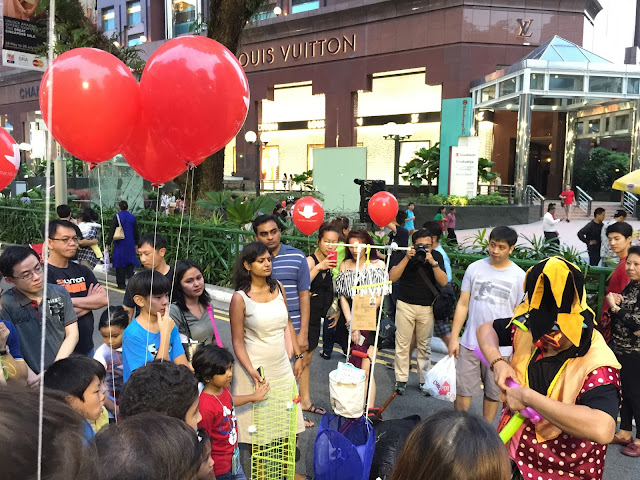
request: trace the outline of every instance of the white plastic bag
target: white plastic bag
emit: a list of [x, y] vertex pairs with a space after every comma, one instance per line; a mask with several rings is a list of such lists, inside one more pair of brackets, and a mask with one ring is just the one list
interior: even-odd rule
[[447, 355], [442, 359], [427, 373], [424, 386], [424, 389], [427, 390], [432, 397], [452, 402], [456, 399], [456, 372], [455, 357]]
[[110, 259], [109, 252], [106, 248], [104, 251], [104, 255], [102, 268], [103, 272], [108, 273], [110, 268]]

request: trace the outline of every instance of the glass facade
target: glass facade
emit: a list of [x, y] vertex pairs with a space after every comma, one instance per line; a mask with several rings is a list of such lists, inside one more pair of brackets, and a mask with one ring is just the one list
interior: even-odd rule
[[197, 14], [197, 0], [172, 0], [172, 5], [173, 29], [172, 36], [174, 37], [185, 34], [190, 33], [190, 27], [196, 22]]
[[565, 75], [555, 74], [549, 76], [549, 90], [581, 91], [583, 90], [583, 85], [584, 77], [575, 75]]
[[591, 76], [589, 79], [589, 92], [594, 92], [622, 93], [622, 78], [620, 77], [615, 78], [609, 77]]
[[320, 7], [320, 1], [316, 0], [315, 1], [303, 0], [292, 0], [292, 7], [291, 13], [293, 14], [307, 11], [317, 9]]
[[141, 12], [141, 6], [140, 1], [127, 2], [127, 17], [129, 26], [133, 26], [142, 23]]
[[535, 90], [543, 90], [544, 88], [544, 74], [538, 73], [532, 73], [530, 77], [530, 89]]
[[132, 35], [129, 35], [128, 38], [127, 45], [130, 46], [134, 46], [139, 45], [144, 42], [142, 42], [142, 40], [143, 34], [136, 34]]
[[514, 77], [499, 83], [499, 95], [502, 96], [511, 94], [516, 92], [516, 77]]
[[106, 8], [102, 10], [102, 20], [103, 30], [108, 31], [115, 30], [115, 11], [113, 7], [109, 7], [111, 8]]

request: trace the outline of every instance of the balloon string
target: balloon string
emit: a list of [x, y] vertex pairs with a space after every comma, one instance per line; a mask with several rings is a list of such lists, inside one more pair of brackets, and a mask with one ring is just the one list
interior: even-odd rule
[[[172, 302], [172, 298], [174, 289], [173, 286], [175, 281], [177, 264], [179, 256], [179, 252], [181, 235], [183, 223], [184, 215], [184, 211], [185, 209], [183, 204], [183, 206], [180, 220], [180, 224], [178, 236], [176, 249], [176, 253], [174, 265], [173, 277], [171, 283], [172, 287], [170, 295], [169, 304], [173, 303]], [[187, 176], [185, 184], [188, 186], [188, 182], [189, 172], [192, 169], [187, 169]], [[188, 256], [188, 251], [187, 254]]]
[[[44, 373], [45, 365], [45, 345], [47, 317], [46, 317], [48, 289], [48, 251], [51, 193], [51, 157], [54, 147], [52, 132], [52, 106], [53, 102], [52, 91], [54, 79], [54, 73], [51, 69], [49, 81], [44, 87], [48, 89], [47, 96], [47, 122], [48, 130], [47, 141], [48, 153], [46, 161], [46, 174], [45, 184], [46, 188], [45, 199], [45, 220], [43, 254], [44, 261], [42, 305], [46, 307], [41, 309], [40, 376]], [[44, 392], [44, 382], [41, 377], [39, 384], [38, 434], [37, 465], [37, 480], [42, 480], [43, 434]], [[52, 65], [54, 58], [55, 34], [55, 10], [56, 4], [55, 0], [50, 0], [48, 24], [48, 66]]]
[[[103, 271], [105, 276], [105, 284], [107, 292], [107, 303], [108, 325], [109, 335], [111, 335], [111, 317], [110, 302], [108, 282], [108, 277], [109, 265], [105, 263]], [[104, 225], [104, 218], [103, 203], [101, 187], [101, 177], [100, 172], [101, 168], [97, 167], [96, 171], [97, 173], [99, 200], [101, 225]], [[115, 362], [111, 361], [112, 386], [114, 407], [117, 405], [117, 399], [115, 383]], [[103, 251], [106, 251], [105, 234], [104, 228], [102, 226], [101, 231]], [[118, 423], [118, 417], [116, 409], [114, 408], [114, 414], [115, 422]]]
[[[160, 202], [156, 202], [156, 212], [154, 230], [154, 239], [151, 268], [152, 272], [151, 278], [150, 293], [150, 298], [154, 297], [153, 296], [153, 281], [154, 277], [153, 273], [155, 270], [155, 257], [156, 251], [157, 231], [159, 210]], [[150, 334], [148, 327], [147, 330], [146, 346], [144, 355], [145, 361], [145, 366], [147, 365], [148, 359], [149, 336]], [[151, 319], [151, 300], [149, 304], [148, 318]], [[160, 188], [158, 185], [157, 190], [158, 188], [157, 198], [160, 198]], [[157, 346], [158, 351], [160, 346]], [[161, 357], [161, 363], [163, 360]]]
[[[187, 256], [189, 256], [190, 251], [191, 229], [192, 209], [193, 205], [193, 201], [194, 179], [195, 173], [196, 172], [192, 171], [191, 186], [190, 196], [189, 211], [188, 229], [187, 240]], [[196, 167], [190, 167], [193, 169]], [[188, 183], [187, 186], [188, 189]], [[188, 176], [187, 179], [188, 181]]]

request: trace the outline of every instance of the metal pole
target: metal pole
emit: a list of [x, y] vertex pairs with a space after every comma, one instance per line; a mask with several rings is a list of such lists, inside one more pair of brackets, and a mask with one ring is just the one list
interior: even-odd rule
[[394, 139], [394, 144], [395, 148], [394, 153], [394, 183], [393, 192], [394, 196], [398, 197], [399, 172], [400, 154], [400, 136], [395, 134]]
[[527, 185], [529, 161], [530, 136], [532, 94], [521, 94], [520, 99], [518, 117], [516, 147], [516, 160], [514, 181], [516, 192], [516, 196], [518, 203], [523, 203], [525, 190]]
[[257, 151], [256, 162], [256, 197], [259, 197], [261, 193], [261, 189], [260, 185], [261, 179], [261, 143], [258, 139], [256, 142]]
[[562, 188], [568, 184], [572, 184], [573, 176], [573, 171], [575, 151], [575, 137], [576, 133], [575, 129], [576, 121], [576, 112], [568, 112], [567, 114], [565, 139], [564, 158], [564, 167]]
[[55, 185], [54, 189], [55, 201], [55, 206], [66, 204], [68, 200], [66, 160], [62, 155], [61, 147], [56, 142], [56, 156], [53, 163], [54, 171], [54, 179]]

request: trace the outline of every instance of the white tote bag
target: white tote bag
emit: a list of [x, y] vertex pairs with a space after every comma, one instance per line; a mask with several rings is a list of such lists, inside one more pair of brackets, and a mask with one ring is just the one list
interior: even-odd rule
[[365, 396], [365, 376], [364, 371], [349, 364], [339, 363], [337, 369], [330, 372], [329, 376], [330, 398], [331, 406], [335, 414], [348, 418], [358, 418], [363, 415]]
[[447, 355], [442, 359], [427, 373], [424, 386], [424, 389], [427, 390], [432, 397], [452, 402], [456, 399], [456, 370], [455, 357]]

